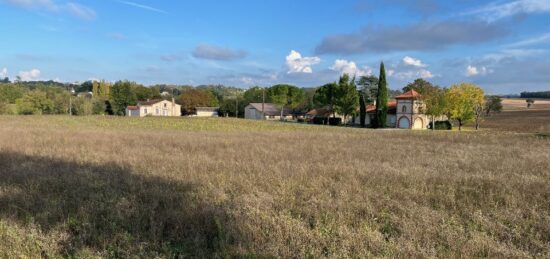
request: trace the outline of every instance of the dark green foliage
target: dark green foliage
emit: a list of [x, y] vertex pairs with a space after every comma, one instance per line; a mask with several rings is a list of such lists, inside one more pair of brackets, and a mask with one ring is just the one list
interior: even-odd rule
[[355, 82], [355, 78], [351, 79], [348, 74], [344, 74], [340, 77], [338, 85], [339, 85], [338, 89], [339, 93], [337, 95], [335, 110], [343, 115], [344, 122], [347, 122], [347, 117], [356, 113], [356, 110], [359, 104], [359, 99]]
[[360, 119], [360, 125], [362, 128], [366, 127], [366, 123], [367, 107], [365, 99], [365, 94], [363, 91], [359, 91], [359, 99], [360, 109], [359, 113]]
[[378, 77], [374, 76], [375, 75], [372, 75], [368, 76], [361, 76], [357, 83], [360, 87], [360, 89], [363, 93], [364, 94], [365, 102], [368, 104], [373, 103], [376, 99], [377, 94], [378, 90], [378, 85], [379, 81]]
[[316, 93], [315, 94], [314, 99], [319, 105], [320, 106], [328, 106], [328, 107], [331, 111], [333, 113], [333, 117], [335, 116], [334, 109], [336, 103], [339, 97], [338, 95], [340, 91], [339, 90], [339, 84], [334, 83], [330, 83], [324, 85], [317, 89]]
[[111, 103], [113, 110], [114, 114], [119, 115], [125, 115], [125, 111], [127, 106], [132, 105], [137, 105], [137, 99], [136, 95], [134, 91], [132, 91], [136, 83], [128, 81], [117, 81], [113, 86], [111, 90]]
[[312, 121], [313, 124], [322, 125], [324, 125], [328, 124], [328, 118], [326, 117], [317, 117], [317, 116], [313, 118]]
[[542, 91], [540, 92], [522, 92], [520, 96], [522, 97], [520, 98], [550, 98], [550, 91]]
[[294, 109], [304, 100], [304, 96], [302, 90], [296, 86], [283, 84], [281, 84], [272, 86], [267, 92], [272, 102], [280, 106], [281, 110], [281, 120], [285, 108], [289, 108]]
[[502, 98], [498, 96], [490, 96], [486, 97], [486, 100], [484, 109], [487, 116], [489, 116], [491, 112], [494, 112], [499, 113], [502, 111], [503, 107], [502, 102]]
[[[435, 124], [435, 130], [450, 130], [452, 129], [452, 125], [448, 120], [446, 121], [436, 121]], [[429, 123], [428, 128], [428, 129], [432, 129], [432, 123]]]
[[333, 126], [337, 126], [342, 124], [342, 118], [330, 118], [328, 119], [329, 125]]
[[374, 128], [385, 128], [386, 126], [388, 108], [387, 103], [388, 105], [388, 94], [386, 76], [385, 69], [383, 61], [380, 66], [380, 74], [379, 79], [377, 96], [376, 103], [376, 116], [374, 122]]

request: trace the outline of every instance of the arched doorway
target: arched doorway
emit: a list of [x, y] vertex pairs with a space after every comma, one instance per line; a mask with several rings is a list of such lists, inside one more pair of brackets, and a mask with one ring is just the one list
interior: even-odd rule
[[420, 118], [416, 118], [414, 122], [414, 123], [413, 129], [423, 129], [424, 127], [424, 123], [422, 119]]
[[406, 117], [401, 117], [398, 122], [398, 127], [402, 129], [409, 129], [410, 127], [410, 120]]

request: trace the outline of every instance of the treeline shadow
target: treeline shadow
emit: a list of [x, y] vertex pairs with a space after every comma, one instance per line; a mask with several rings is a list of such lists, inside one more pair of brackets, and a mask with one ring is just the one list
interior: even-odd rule
[[224, 256], [228, 237], [223, 234], [223, 225], [227, 218], [223, 208], [209, 204], [195, 195], [196, 185], [175, 181], [170, 181], [162, 178], [139, 175], [130, 170], [114, 164], [92, 165], [13, 153], [0, 152], [0, 217], [28, 227], [38, 226], [46, 234], [56, 230], [68, 233], [69, 237], [60, 243], [60, 255], [66, 257], [78, 256], [84, 249], [113, 257], [152, 257], [160, 255], [170, 257], [211, 257]]

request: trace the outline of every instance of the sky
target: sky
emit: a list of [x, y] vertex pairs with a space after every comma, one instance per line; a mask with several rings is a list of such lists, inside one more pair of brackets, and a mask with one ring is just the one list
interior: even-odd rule
[[550, 0], [500, 0], [492, 1], [460, 0], [448, 1], [426, 0], [321, 0], [317, 1], [303, 0], [200, 0], [163, 1], [159, 0], [0, 0], [0, 34], [0, 77], [20, 78], [25, 81], [54, 80], [62, 82], [81, 82], [86, 80], [101, 79], [112, 81], [125, 79], [145, 84], [222, 84], [246, 88], [256, 85], [267, 86], [279, 83], [287, 83], [305, 87], [312, 87], [335, 81], [343, 72], [358, 76], [378, 74], [381, 61], [385, 64], [390, 88], [399, 89], [417, 78], [423, 78], [444, 87], [457, 83], [468, 82], [477, 84], [491, 94], [516, 94], [520, 92], [550, 90]]

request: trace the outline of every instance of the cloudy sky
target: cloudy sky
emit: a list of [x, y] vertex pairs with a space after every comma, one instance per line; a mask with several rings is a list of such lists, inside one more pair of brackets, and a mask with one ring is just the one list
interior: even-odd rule
[[446, 1], [426, 0], [341, 0], [337, 1], [275, 0], [254, 1], [246, 0], [203, 0], [199, 1], [121, 0], [0, 0], [0, 33], [0, 76], [19, 77], [25, 80], [55, 80], [70, 82], [92, 79], [118, 80], [127, 79], [146, 84], [164, 83], [181, 84], [223, 84], [244, 87], [282, 83], [290, 83], [305, 87], [315, 86], [335, 80], [343, 72], [357, 75], [378, 74], [380, 61], [385, 61], [391, 89], [398, 89], [419, 76], [442, 86], [460, 82], [475, 82], [491, 93], [517, 93], [527, 90], [550, 90], [550, 0], [507, 0], [487, 1], [465, 0]]

